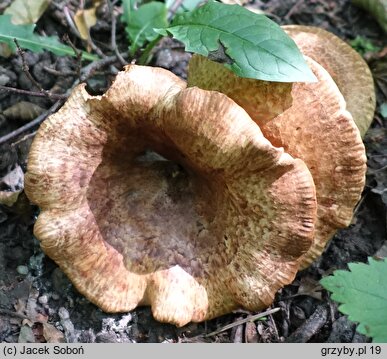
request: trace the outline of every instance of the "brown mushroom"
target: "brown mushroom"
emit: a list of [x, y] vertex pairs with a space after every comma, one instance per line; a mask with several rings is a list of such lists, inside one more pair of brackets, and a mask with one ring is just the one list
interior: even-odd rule
[[33, 230], [43, 249], [69, 277], [81, 293], [107, 312], [128, 311], [139, 305], [150, 305], [156, 319], [181, 326], [190, 321], [200, 321], [221, 315], [239, 307], [256, 310], [270, 305], [278, 289], [292, 281], [299, 267], [297, 259], [309, 249], [314, 233], [316, 202], [313, 180], [305, 164], [271, 145], [244, 110], [223, 94], [193, 88], [185, 89], [185, 83], [167, 70], [131, 65], [118, 75], [114, 83], [104, 96], [89, 96], [82, 85], [76, 88], [64, 106], [42, 124], [32, 144], [25, 182], [26, 194], [42, 209]]
[[287, 25], [282, 27], [295, 42], [304, 55], [311, 57], [326, 69], [336, 83], [339, 89], [343, 95], [347, 105], [347, 109], [351, 114], [363, 138], [373, 119], [375, 110], [376, 102], [374, 84], [372, 74], [367, 64], [358, 52], [355, 51], [352, 47], [335, 35], [323, 29], [311, 26], [291, 25]]
[[[316, 62], [311, 59], [307, 58], [308, 63], [318, 80], [316, 83], [294, 83], [292, 91], [293, 105], [275, 118], [262, 119], [248, 108], [246, 110], [260, 127], [265, 137], [269, 139], [274, 146], [282, 147], [294, 157], [302, 159], [307, 165], [312, 174], [316, 187], [318, 210], [318, 217], [314, 242], [310, 250], [301, 258], [301, 268], [304, 268], [320, 255], [324, 249], [327, 242], [333, 235], [337, 229], [348, 226], [353, 215], [353, 210], [360, 197], [365, 181], [366, 162], [365, 151], [359, 132], [349, 112], [345, 110], [345, 101], [338, 88], [326, 70]], [[217, 82], [216, 89], [225, 93], [237, 102], [245, 95], [249, 98], [250, 80], [238, 78], [238, 87], [244, 90], [235, 97], [235, 90], [228, 88], [237, 81], [231, 78], [236, 76], [222, 65], [216, 64], [205, 58], [194, 55], [189, 64], [188, 86], [197, 86], [210, 90], [215, 78]], [[277, 85], [273, 84], [273, 93], [277, 90]]]

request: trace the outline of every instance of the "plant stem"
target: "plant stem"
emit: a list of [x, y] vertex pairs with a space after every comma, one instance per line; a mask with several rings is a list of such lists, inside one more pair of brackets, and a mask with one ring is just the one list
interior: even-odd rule
[[137, 64], [141, 65], [145, 65], [149, 63], [150, 59], [150, 54], [153, 49], [163, 36], [161, 35], [158, 36], [158, 37], [149, 43], [148, 44], [139, 58], [137, 62]]

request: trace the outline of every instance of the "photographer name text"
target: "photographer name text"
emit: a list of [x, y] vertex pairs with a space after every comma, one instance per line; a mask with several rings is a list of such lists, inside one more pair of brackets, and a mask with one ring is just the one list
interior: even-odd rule
[[85, 353], [83, 346], [71, 346], [65, 345], [45, 346], [47, 345], [39, 346], [25, 346], [27, 345], [19, 346], [10, 345], [3, 347], [3, 353], [5, 357], [13, 357], [17, 355], [27, 355], [25, 356], [34, 355], [84, 355]]

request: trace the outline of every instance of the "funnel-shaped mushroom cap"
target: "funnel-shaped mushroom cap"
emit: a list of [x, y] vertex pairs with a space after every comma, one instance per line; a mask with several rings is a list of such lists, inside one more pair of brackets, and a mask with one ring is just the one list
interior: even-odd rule
[[303, 54], [310, 57], [316, 61], [326, 69], [334, 80], [346, 100], [347, 107], [360, 131], [363, 138], [372, 121], [374, 116], [376, 102], [373, 78], [370, 70], [367, 64], [361, 56], [350, 46], [338, 37], [331, 33], [323, 29], [311, 26], [291, 25], [287, 25], [282, 27], [295, 42]]
[[[315, 83], [294, 83], [292, 91], [293, 103], [291, 107], [275, 118], [261, 119], [255, 115], [254, 120], [258, 123], [264, 135], [275, 146], [282, 147], [294, 157], [302, 159], [307, 165], [312, 174], [316, 187], [318, 211], [314, 244], [308, 252], [302, 259], [301, 268], [305, 267], [321, 254], [327, 242], [333, 235], [337, 229], [348, 226], [351, 220], [354, 208], [360, 197], [365, 181], [366, 162], [365, 151], [359, 132], [349, 112], [345, 110], [345, 101], [337, 86], [324, 68], [310, 58], [305, 58], [319, 81]], [[211, 60], [201, 59], [199, 63], [196, 58], [189, 68], [189, 83], [200, 87], [209, 88], [213, 77], [222, 83], [223, 79], [218, 73], [214, 74], [205, 69], [212, 68], [208, 64]], [[234, 76], [228, 69], [229, 73], [224, 75], [224, 83], [228, 85], [230, 76]], [[235, 90], [226, 88], [223, 90], [233, 98]], [[195, 76], [194, 72], [207, 73], [207, 78]], [[243, 96], [250, 97], [246, 92], [235, 95], [238, 99]], [[277, 90], [276, 84], [272, 84], [273, 93]], [[239, 78], [241, 83], [247, 80]], [[238, 88], [244, 88], [240, 83]], [[244, 91], [249, 91], [246, 87]]]
[[196, 88], [184, 89], [185, 83], [166, 70], [139, 66], [129, 66], [117, 78], [105, 95], [98, 97], [89, 96], [82, 85], [77, 87], [63, 108], [42, 124], [32, 145], [26, 178], [26, 193], [41, 209], [34, 231], [44, 251], [59, 264], [81, 293], [107, 312], [128, 311], [139, 305], [150, 305], [157, 320], [183, 325], [190, 321], [202, 321], [241, 307], [257, 310], [270, 304], [277, 290], [292, 281], [298, 269], [297, 259], [309, 249], [313, 237], [316, 214], [315, 190], [312, 178], [305, 164], [271, 145], [245, 111], [225, 95]]
[[292, 83], [287, 83], [263, 81], [258, 81], [254, 79], [242, 78], [236, 75], [222, 64], [212, 61], [200, 55], [194, 54], [190, 60], [189, 64], [188, 81], [188, 87], [197, 85], [202, 89], [222, 92], [232, 99], [238, 104], [243, 107], [253, 120], [267, 120], [275, 117], [291, 106], [292, 102], [291, 91], [292, 87]]

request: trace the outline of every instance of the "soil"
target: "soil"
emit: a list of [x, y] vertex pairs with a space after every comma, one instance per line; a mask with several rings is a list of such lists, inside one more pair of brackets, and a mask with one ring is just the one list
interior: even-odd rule
[[[17, 202], [13, 206], [0, 205], [0, 342], [246, 342], [367, 342], [371, 340], [357, 333], [355, 325], [339, 312], [337, 306], [319, 285], [319, 280], [337, 268], [346, 269], [347, 263], [355, 261], [366, 262], [369, 256], [386, 256], [387, 240], [387, 122], [381, 113], [381, 104], [387, 102], [386, 35], [369, 14], [353, 5], [350, 0], [265, 0], [247, 4], [263, 11], [277, 23], [313, 25], [324, 28], [349, 41], [361, 36], [373, 45], [367, 48], [361, 40], [357, 48], [362, 51], [373, 72], [376, 84], [378, 102], [374, 121], [364, 140], [366, 146], [368, 162], [367, 184], [350, 226], [337, 232], [324, 253], [311, 267], [299, 273], [295, 281], [280, 291], [271, 307], [281, 309], [262, 320], [238, 324], [240, 320], [257, 313], [239, 311], [199, 324], [189, 324], [181, 328], [157, 322], [153, 319], [149, 308], [138, 308], [128, 313], [106, 314], [78, 293], [54, 262], [45, 256], [33, 234], [33, 228], [39, 209], [32, 205], [22, 191], [23, 174], [26, 170], [28, 150], [38, 126], [34, 126], [0, 145], [0, 191], [20, 191]], [[23, 57], [35, 81], [43, 88], [53, 93], [64, 94], [76, 83], [79, 66], [76, 59], [68, 57], [58, 57], [50, 53], [38, 54], [26, 51]], [[54, 105], [58, 108], [61, 102], [54, 98], [33, 96], [0, 90], [0, 138], [42, 115]], [[75, 12], [79, 5], [77, 1], [55, 0], [37, 23], [37, 33], [67, 35], [78, 48], [88, 45], [78, 39], [69, 27], [63, 12], [64, 5]], [[185, 79], [189, 55], [179, 42], [164, 38], [155, 49], [151, 65], [165, 67]], [[0, 56], [0, 85], [31, 91], [38, 91], [22, 68], [22, 57], [19, 53], [6, 58]], [[103, 93], [122, 66], [114, 56], [112, 61], [92, 71], [83, 67], [81, 71], [91, 93]], [[115, 55], [110, 46], [111, 18], [106, 4], [97, 9], [98, 22], [90, 32], [95, 45], [108, 56]], [[118, 21], [116, 42], [120, 53], [128, 49], [123, 25]], [[0, 7], [1, 14], [10, 1], [3, 1]], [[231, 329], [221, 330], [224, 326], [234, 323]]]

